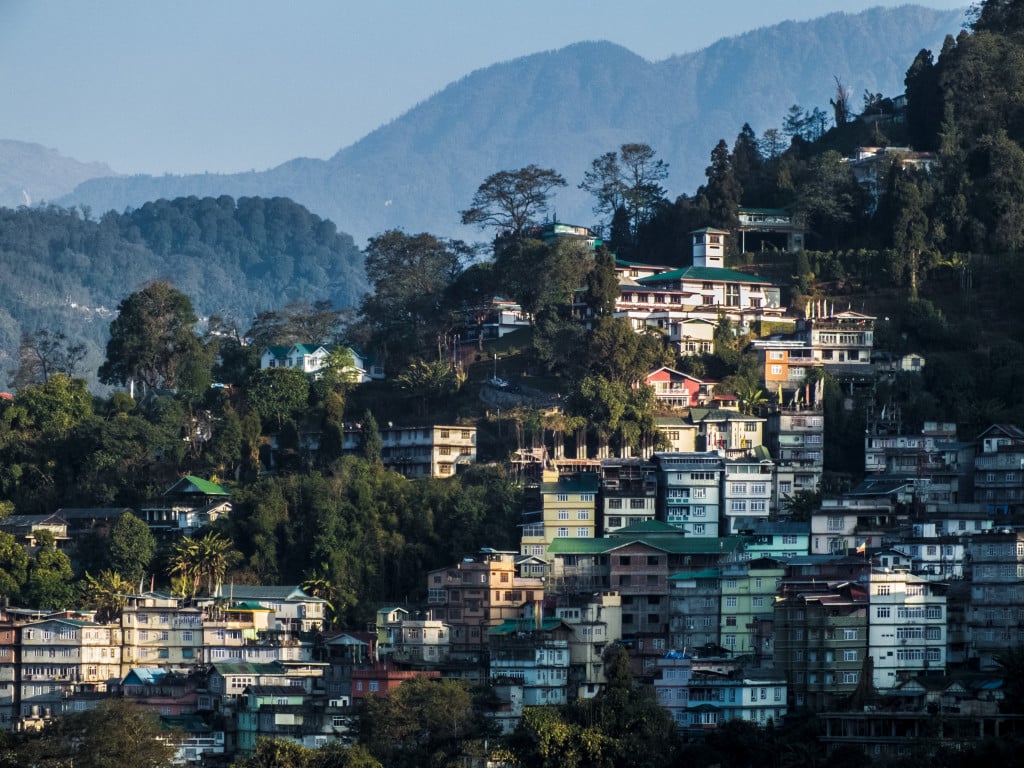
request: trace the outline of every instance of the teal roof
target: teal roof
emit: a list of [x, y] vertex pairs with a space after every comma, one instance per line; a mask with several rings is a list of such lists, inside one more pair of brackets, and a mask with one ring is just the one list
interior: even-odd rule
[[278, 359], [286, 357], [293, 349], [297, 350], [300, 354], [312, 354], [322, 347], [329, 352], [333, 345], [313, 344], [293, 344], [291, 345], [274, 345], [267, 347], [267, 351], [274, 357]]
[[751, 275], [734, 270], [723, 268], [690, 266], [651, 276], [638, 278], [636, 282], [643, 285], [649, 285], [655, 283], [688, 279], [706, 282], [738, 282], [764, 284], [774, 284], [770, 280], [755, 275]]
[[709, 579], [719, 578], [721, 572], [717, 569], [706, 569], [701, 571], [691, 572], [683, 572], [675, 574], [669, 576], [668, 579], [677, 581], [686, 580]]
[[598, 477], [594, 474], [582, 474], [578, 478], [570, 479], [560, 479], [556, 482], [545, 482], [541, 484], [541, 491], [546, 494], [569, 493], [596, 493], [599, 485]]
[[675, 534], [659, 533], [597, 538], [555, 538], [548, 547], [549, 554], [604, 554], [637, 543], [672, 554], [695, 555], [733, 553], [742, 547], [742, 537], [734, 536], [716, 538], [706, 537], [684, 537], [677, 528]]
[[533, 619], [506, 619], [502, 623], [490, 629], [488, 635], [508, 635], [516, 632], [531, 631], [552, 631], [563, 626], [567, 626], [563, 620], [558, 618], [543, 618], [539, 629]]

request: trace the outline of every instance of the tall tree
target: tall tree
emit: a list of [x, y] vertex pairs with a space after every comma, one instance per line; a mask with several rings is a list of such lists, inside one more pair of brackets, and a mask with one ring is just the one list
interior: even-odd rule
[[118, 315], [111, 324], [106, 360], [99, 370], [99, 379], [105, 384], [124, 384], [137, 379], [151, 388], [175, 386], [177, 371], [183, 360], [201, 343], [192, 330], [197, 319], [190, 299], [167, 282], [157, 281], [130, 295], [119, 304]]
[[661, 184], [668, 177], [669, 165], [655, 156], [656, 152], [649, 145], [642, 143], [627, 143], [620, 146], [618, 153], [608, 152], [594, 160], [579, 187], [591, 193], [596, 201], [594, 212], [611, 217], [620, 209], [625, 210], [629, 223], [630, 245], [635, 244], [638, 230], [651, 216], [656, 205], [664, 198], [666, 191]]
[[307, 344], [325, 344], [335, 341], [341, 320], [341, 311], [335, 308], [330, 300], [319, 300], [312, 303], [306, 302], [292, 302], [280, 310], [272, 310], [260, 312], [246, 335], [258, 349], [263, 349], [276, 345]]
[[51, 332], [44, 328], [33, 333], [23, 333], [19, 351], [19, 368], [12, 372], [12, 386], [17, 389], [36, 384], [46, 383], [53, 374], [60, 373], [73, 378], [86, 352], [85, 344], [79, 343], [72, 343], [62, 331]]
[[305, 373], [300, 370], [292, 368], [268, 368], [257, 372], [251, 381], [247, 393], [250, 406], [259, 416], [279, 429], [289, 417], [305, 408], [309, 399], [309, 381]]
[[496, 228], [500, 233], [506, 233], [516, 240], [520, 240], [528, 227], [538, 222], [541, 216], [547, 212], [551, 193], [555, 188], [567, 186], [564, 177], [552, 169], [544, 169], [532, 164], [523, 168], [511, 171], [500, 171], [487, 177], [478, 188], [468, 208], [461, 213], [462, 224]]
[[734, 171], [732, 158], [725, 140], [720, 140], [711, 153], [711, 163], [705, 170], [707, 182], [702, 189], [702, 195], [706, 198], [711, 226], [731, 230], [738, 226], [738, 210], [743, 191]]
[[125, 512], [114, 525], [110, 537], [110, 560], [112, 569], [126, 579], [130, 585], [138, 585], [149, 572], [148, 570], [156, 554], [156, 541], [148, 525], [130, 512]]
[[464, 242], [442, 239], [426, 233], [408, 235], [398, 230], [392, 230], [371, 239], [366, 250], [366, 270], [374, 290], [364, 298], [360, 307], [359, 323], [349, 329], [349, 335], [370, 347], [385, 359], [389, 368], [398, 368], [433, 345], [438, 334], [444, 333], [452, 323], [446, 311], [446, 293], [461, 271], [463, 262], [471, 256], [472, 250]]

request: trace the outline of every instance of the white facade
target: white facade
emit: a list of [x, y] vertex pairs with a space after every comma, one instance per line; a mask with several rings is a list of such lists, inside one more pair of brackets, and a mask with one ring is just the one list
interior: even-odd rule
[[721, 480], [725, 470], [724, 460], [715, 452], [698, 453], [660, 453], [655, 455], [655, 462], [659, 468], [659, 493], [663, 506], [666, 522], [683, 530], [690, 536], [716, 538], [719, 534], [719, 521], [721, 506]]
[[944, 672], [946, 668], [946, 628], [947, 610], [944, 586], [906, 572], [886, 572], [876, 569], [870, 575], [869, 588], [868, 653], [874, 660], [874, 685], [880, 691], [889, 690], [905, 680], [925, 672]]

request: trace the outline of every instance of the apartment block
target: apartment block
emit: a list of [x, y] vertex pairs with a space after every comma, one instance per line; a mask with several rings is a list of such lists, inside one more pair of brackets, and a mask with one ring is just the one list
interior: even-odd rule
[[880, 691], [891, 690], [900, 683], [923, 673], [944, 674], [946, 667], [946, 624], [947, 614], [946, 585], [928, 580], [906, 572], [886, 572], [880, 569], [872, 569], [869, 579], [869, 633], [868, 652], [874, 662], [874, 687]]

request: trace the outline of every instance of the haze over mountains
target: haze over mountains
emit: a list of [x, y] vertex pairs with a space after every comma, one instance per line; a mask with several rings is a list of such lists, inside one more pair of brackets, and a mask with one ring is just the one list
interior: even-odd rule
[[[357, 243], [388, 228], [482, 239], [485, 235], [460, 227], [457, 211], [466, 207], [477, 185], [493, 171], [534, 163], [560, 171], [570, 183], [555, 199], [556, 215], [562, 221], [592, 222], [591, 199], [576, 187], [591, 159], [628, 141], [647, 142], [670, 164], [669, 196], [693, 192], [702, 181], [712, 146], [722, 137], [731, 143], [745, 121], [759, 133], [780, 125], [789, 105], [827, 109], [838, 77], [859, 107], [864, 90], [892, 95], [902, 92], [905, 71], [921, 47], [937, 52], [945, 35], [960, 32], [964, 14], [907, 6], [852, 14], [836, 13], [808, 22], [787, 22], [717, 42], [703, 50], [652, 63], [619, 46], [604, 42], [587, 42], [494, 65], [466, 76], [327, 160], [299, 158], [266, 171], [227, 175], [135, 176], [90, 179], [56, 202], [67, 205], [89, 205], [94, 213], [137, 206], [149, 200], [187, 195], [288, 196], [353, 235]], [[24, 186], [35, 200], [46, 195], [33, 193], [28, 177]], [[9, 205], [25, 203], [5, 196], [0, 201]]]

